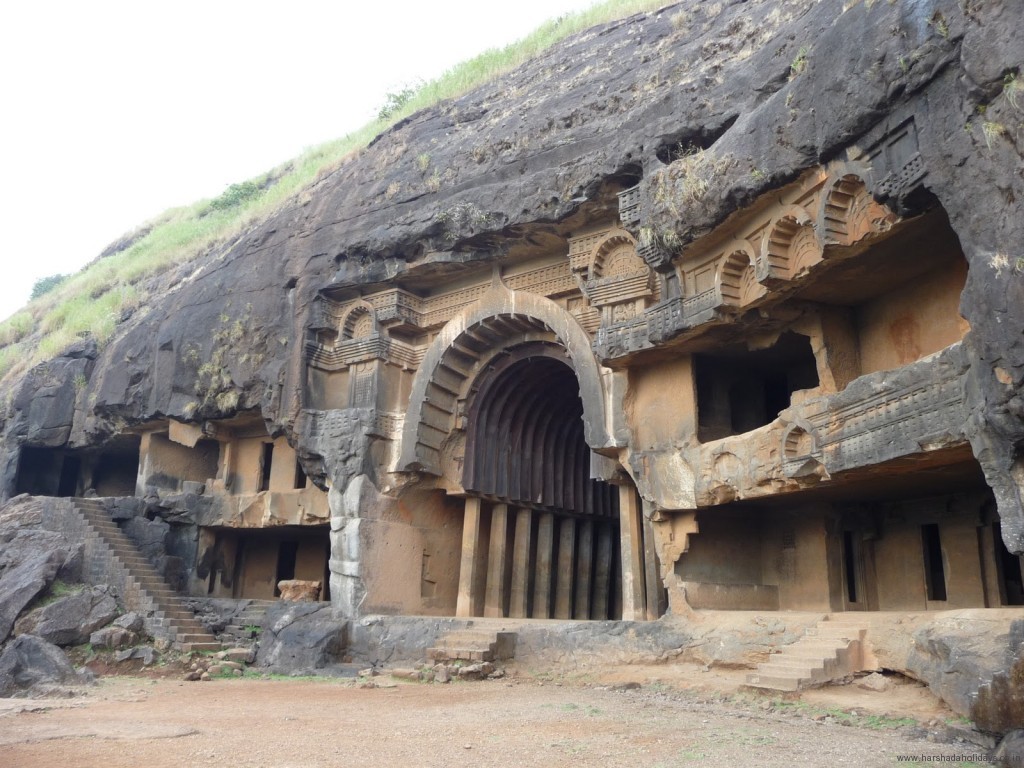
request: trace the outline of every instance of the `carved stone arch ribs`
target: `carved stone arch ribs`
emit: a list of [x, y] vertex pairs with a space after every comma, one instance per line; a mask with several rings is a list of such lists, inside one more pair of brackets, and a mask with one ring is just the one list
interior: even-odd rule
[[770, 288], [783, 282], [793, 280], [822, 259], [822, 250], [809, 215], [804, 209], [797, 206], [789, 206], [775, 218], [764, 236], [758, 268], [758, 280]]
[[368, 302], [358, 302], [353, 305], [344, 316], [341, 331], [342, 340], [364, 339], [369, 337], [377, 332], [377, 326], [374, 308]]
[[821, 242], [825, 245], [851, 245], [870, 235], [888, 231], [899, 220], [896, 214], [873, 199], [863, 178], [863, 172], [855, 173], [848, 166], [852, 164], [842, 164], [827, 180], [817, 219], [817, 226]]
[[436, 475], [442, 475], [441, 450], [450, 433], [461, 426], [459, 407], [466, 402], [483, 363], [514, 344], [521, 343], [530, 334], [548, 339], [562, 348], [576, 377], [585, 416], [583, 423], [585, 443], [595, 450], [617, 447], [608, 430], [605, 414], [605, 399], [600, 370], [591, 348], [589, 336], [569, 313], [547, 298], [495, 288], [478, 303], [452, 319], [431, 343], [413, 380], [409, 407], [403, 429], [398, 471], [422, 471]]
[[719, 262], [718, 285], [722, 303], [728, 306], [744, 307], [765, 294], [765, 288], [757, 281], [756, 266], [756, 256], [752, 248], [745, 241]]
[[616, 597], [625, 588], [624, 567], [618, 487], [590, 478], [592, 451], [585, 438], [586, 411], [573, 361], [558, 341], [536, 340], [508, 346], [480, 369], [470, 389], [466, 418], [466, 457], [462, 479], [465, 506], [457, 615], [510, 616], [520, 618], [597, 619], [618, 618], [621, 614]]
[[647, 266], [636, 252], [636, 242], [630, 234], [623, 230], [613, 230], [594, 250], [588, 270], [588, 278], [592, 280], [641, 272], [647, 270]]
[[[590, 468], [581, 466], [578, 454], [589, 454], [582, 431], [583, 408], [575, 375], [562, 350], [555, 344], [533, 342], [511, 349], [498, 365], [490, 366], [479, 375], [483, 382], [473, 395], [468, 412], [467, 438], [463, 485], [467, 491], [517, 502], [576, 512], [583, 504], [582, 485], [576, 476]], [[518, 461], [512, 462], [513, 446], [523, 444], [522, 435], [529, 432], [532, 441], [531, 450], [519, 453]]]
[[[442, 449], [456, 432], [463, 428], [466, 416], [465, 405], [479, 385], [481, 371], [499, 365], [509, 353], [509, 348], [542, 337], [554, 338], [544, 324], [512, 316], [496, 316], [482, 321], [467, 329], [444, 351], [435, 376], [428, 382], [421, 412], [423, 422], [419, 441], [426, 449], [426, 456], [441, 455]], [[444, 462], [437, 462], [437, 475], [445, 468]]]

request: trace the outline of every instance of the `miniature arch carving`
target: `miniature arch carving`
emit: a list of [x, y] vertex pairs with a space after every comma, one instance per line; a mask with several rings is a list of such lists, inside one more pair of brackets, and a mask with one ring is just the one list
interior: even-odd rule
[[790, 461], [810, 456], [816, 453], [818, 449], [816, 436], [810, 424], [802, 423], [793, 423], [784, 432], [782, 438], [782, 453], [785, 460]]
[[473, 365], [474, 356], [488, 359], [510, 339], [522, 338], [522, 334], [530, 329], [549, 332], [557, 345], [564, 349], [578, 382], [583, 409], [584, 439], [591, 449], [616, 447], [607, 425], [601, 371], [591, 349], [590, 339], [574, 317], [546, 297], [494, 288], [475, 305], [468, 308], [448, 322], [431, 344], [414, 378], [402, 436], [402, 445], [397, 467], [398, 471], [420, 471], [441, 475], [441, 446], [457, 425], [459, 403], [481, 372]]
[[771, 222], [762, 244], [762, 266], [759, 272], [762, 278], [793, 279], [801, 272], [821, 260], [822, 250], [810, 216], [801, 206], [788, 206]]
[[891, 210], [875, 201], [868, 190], [862, 174], [844, 168], [832, 174], [826, 182], [818, 214], [818, 228], [825, 244], [851, 245], [869, 234], [885, 232], [899, 219]]
[[346, 314], [342, 322], [341, 337], [344, 341], [369, 337], [376, 331], [376, 320], [374, 308], [369, 303], [361, 301], [352, 306]]
[[787, 477], [795, 479], [803, 483], [820, 481], [830, 476], [821, 459], [818, 439], [813, 427], [809, 422], [802, 419], [789, 425], [782, 435], [783, 472]]
[[635, 253], [636, 241], [629, 233], [623, 230], [616, 230], [611, 233], [595, 248], [589, 269], [589, 279], [593, 280], [605, 277], [638, 273], [649, 269], [641, 257]]
[[752, 247], [745, 241], [737, 241], [734, 248], [720, 263], [717, 276], [719, 288], [723, 303], [732, 306], [743, 307], [764, 293], [764, 288], [757, 282], [756, 271], [756, 255]]

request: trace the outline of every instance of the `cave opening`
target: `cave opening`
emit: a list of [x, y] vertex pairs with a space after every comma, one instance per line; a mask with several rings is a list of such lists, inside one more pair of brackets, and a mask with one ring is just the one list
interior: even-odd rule
[[611, 619], [622, 616], [619, 517], [620, 488], [592, 476], [592, 452], [584, 437], [584, 412], [578, 381], [563, 349], [554, 344], [532, 342], [504, 351], [478, 379], [469, 412], [463, 482], [468, 494], [462, 553], [479, 557], [478, 567], [460, 576], [459, 612], [468, 615], [509, 616], [527, 618]]
[[741, 346], [729, 347], [695, 356], [698, 415], [698, 440], [705, 442], [745, 433], [771, 423], [791, 402], [792, 394], [799, 390], [817, 387], [819, 383], [816, 362], [809, 337], [787, 331], [769, 348], [751, 351]]

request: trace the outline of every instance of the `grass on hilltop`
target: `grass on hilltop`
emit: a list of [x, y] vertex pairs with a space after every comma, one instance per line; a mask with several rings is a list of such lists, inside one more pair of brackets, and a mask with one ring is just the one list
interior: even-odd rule
[[459, 96], [527, 62], [566, 37], [600, 23], [665, 6], [668, 0], [604, 0], [589, 9], [548, 21], [523, 39], [499, 49], [490, 49], [407, 93], [399, 106], [344, 137], [305, 151], [301, 156], [251, 180], [233, 185], [219, 197], [168, 210], [148, 224], [148, 232], [123, 250], [94, 261], [40, 297], [29, 302], [24, 309], [0, 323], [0, 384], [7, 384], [37, 362], [54, 357], [79, 337], [89, 336], [102, 345], [111, 339], [122, 317], [146, 303], [145, 280], [173, 266], [187, 263], [215, 248], [226, 245], [270, 215], [388, 127], [416, 111]]

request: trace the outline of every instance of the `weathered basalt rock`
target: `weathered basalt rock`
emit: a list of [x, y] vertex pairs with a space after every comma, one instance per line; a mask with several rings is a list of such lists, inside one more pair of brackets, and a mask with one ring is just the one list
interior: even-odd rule
[[281, 593], [281, 599], [285, 601], [302, 602], [315, 602], [319, 601], [321, 589], [321, 584], [319, 581], [297, 580], [286, 580], [278, 582], [278, 588]]
[[7, 697], [23, 692], [31, 692], [34, 688], [47, 685], [80, 685], [85, 681], [76, 671], [67, 657], [60, 648], [34, 635], [22, 635], [11, 641], [0, 655], [0, 696]]
[[283, 602], [268, 609], [264, 622], [256, 664], [284, 674], [323, 669], [342, 662], [347, 642], [347, 622], [335, 618], [330, 607], [314, 603], [287, 603]]
[[134, 645], [138, 638], [135, 633], [121, 627], [109, 626], [93, 632], [89, 636], [89, 642], [94, 648], [109, 649], [119, 649]]
[[60, 598], [22, 617], [14, 627], [17, 634], [33, 634], [57, 646], [71, 646], [89, 642], [91, 634], [110, 623], [119, 613], [117, 602], [108, 586], [96, 586]]
[[64, 542], [60, 536], [41, 531], [19, 531], [6, 537], [4, 553], [0, 555], [0, 643], [7, 638], [22, 610], [47, 589], [66, 560], [67, 554], [65, 550], [57, 547]]

